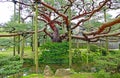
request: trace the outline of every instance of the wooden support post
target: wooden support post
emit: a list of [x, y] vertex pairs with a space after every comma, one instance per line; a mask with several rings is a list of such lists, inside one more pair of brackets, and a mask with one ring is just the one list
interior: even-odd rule
[[35, 5], [36, 9], [35, 14], [35, 61], [36, 69], [36, 73], [38, 73], [38, 22], [37, 17], [38, 19], [38, 3], [36, 1]]

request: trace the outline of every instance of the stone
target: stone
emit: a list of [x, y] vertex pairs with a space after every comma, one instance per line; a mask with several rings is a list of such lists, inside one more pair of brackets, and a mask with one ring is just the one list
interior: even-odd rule
[[57, 69], [55, 73], [55, 76], [64, 76], [73, 74], [73, 73], [70, 69], [66, 69], [62, 68], [61, 69]]
[[95, 67], [92, 67], [91, 70], [91, 72], [96, 72], [97, 71]]
[[53, 71], [51, 70], [50, 66], [46, 65], [44, 71], [44, 75], [47, 76], [52, 76], [53, 75]]

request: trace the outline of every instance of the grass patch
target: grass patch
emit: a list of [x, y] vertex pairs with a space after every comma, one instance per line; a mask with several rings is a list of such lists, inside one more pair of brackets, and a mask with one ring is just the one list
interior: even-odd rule
[[[34, 53], [32, 51], [31, 47], [25, 47], [24, 50], [24, 58], [33, 58], [34, 57]], [[9, 48], [4, 51], [0, 51], [0, 56], [13, 56], [13, 48], [11, 48], [13, 47]], [[16, 50], [16, 55], [18, 55], [17, 51]]]
[[40, 74], [31, 74], [31, 75], [20, 77], [23, 78], [44, 78], [44, 76]]
[[9, 56], [13, 55], [13, 53], [12, 48], [8, 49], [4, 50], [6, 51], [0, 51], [0, 56]]
[[76, 74], [64, 76], [52, 76], [48, 77], [44, 76], [41, 74], [32, 74], [28, 76], [24, 76], [20, 78], [94, 78], [92, 73], [76, 73]]
[[70, 78], [93, 78], [93, 74], [91, 73], [78, 73], [71, 75]]

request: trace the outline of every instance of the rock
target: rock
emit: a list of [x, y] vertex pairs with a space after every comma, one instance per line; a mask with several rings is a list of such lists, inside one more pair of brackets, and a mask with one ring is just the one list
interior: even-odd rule
[[66, 69], [60, 68], [62, 69], [57, 69], [55, 73], [56, 76], [64, 76], [73, 74], [73, 73], [70, 69]]
[[53, 71], [51, 70], [50, 66], [46, 65], [45, 69], [44, 70], [44, 75], [47, 76], [52, 76], [53, 75]]
[[97, 71], [95, 67], [92, 67], [91, 70], [91, 72], [96, 72]]

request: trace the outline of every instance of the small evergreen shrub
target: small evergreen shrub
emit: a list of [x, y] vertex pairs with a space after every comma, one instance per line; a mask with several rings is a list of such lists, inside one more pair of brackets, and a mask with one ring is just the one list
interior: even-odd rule
[[55, 43], [51, 42], [48, 42], [50, 43], [47, 43], [41, 46], [42, 54], [38, 55], [41, 57], [39, 57], [39, 61], [40, 63], [49, 64], [67, 64], [68, 62], [68, 54], [69, 56], [68, 47], [69, 49], [68, 44], [67, 42], [57, 43], [53, 42]]
[[19, 60], [19, 57], [17, 56], [13, 56], [15, 57], [8, 57], [0, 59], [0, 75], [8, 75], [17, 73], [22, 71], [23, 62]]
[[94, 74], [95, 78], [110, 78], [110, 73], [103, 71], [105, 70], [100, 70], [100, 71]]
[[19, 61], [20, 59], [21, 58], [17, 55], [9, 58], [11, 62], [12, 61]]
[[99, 47], [96, 45], [92, 45], [91, 43], [90, 47], [90, 51], [94, 52], [98, 52], [99, 51]]
[[88, 52], [87, 50], [81, 49], [83, 50], [79, 49], [74, 49], [73, 52], [73, 58], [72, 59], [73, 63], [86, 63], [88, 60], [88, 62], [92, 62], [97, 58], [101, 56], [100, 52]]
[[110, 78], [120, 78], [120, 73], [114, 73], [116, 74], [112, 74]]
[[90, 46], [90, 51], [93, 52], [101, 52], [102, 54], [102, 55], [106, 56], [107, 55], [106, 50], [105, 48], [92, 44]]
[[26, 64], [34, 65], [34, 59], [30, 58], [24, 58], [24, 59], [23, 63]]
[[79, 63], [77, 64], [82, 63], [82, 57], [80, 49], [74, 49], [73, 51], [72, 62], [75, 63]]
[[98, 71], [102, 69], [103, 69], [109, 72], [116, 71], [118, 66], [119, 66], [120, 62], [120, 52], [116, 51], [117, 52], [112, 53], [114, 52], [110, 52], [109, 54], [105, 56], [101, 56], [95, 59], [94, 62], [94, 67], [96, 67]]

